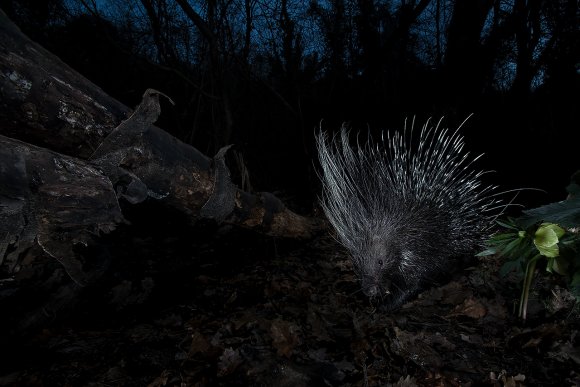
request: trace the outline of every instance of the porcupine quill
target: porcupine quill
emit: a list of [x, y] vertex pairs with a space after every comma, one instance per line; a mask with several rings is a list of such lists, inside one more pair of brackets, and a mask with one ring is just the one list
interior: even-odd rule
[[344, 126], [339, 134], [332, 137], [322, 131], [317, 134], [317, 146], [321, 170], [322, 189], [321, 205], [339, 240], [350, 253], [354, 269], [361, 280], [363, 293], [388, 310], [396, 308], [436, 279], [450, 273], [468, 257], [472, 257], [491, 234], [494, 220], [506, 206], [495, 191], [497, 187], [485, 185], [480, 178], [485, 172], [474, 168], [473, 164], [481, 155], [473, 158], [464, 148], [464, 139], [459, 131], [464, 122], [454, 131], [441, 128], [441, 119], [434, 126], [429, 119], [420, 131], [418, 138], [413, 138], [413, 121], [410, 130], [405, 122], [404, 132], [387, 132], [379, 145], [370, 140], [364, 145], [351, 146], [348, 131]]

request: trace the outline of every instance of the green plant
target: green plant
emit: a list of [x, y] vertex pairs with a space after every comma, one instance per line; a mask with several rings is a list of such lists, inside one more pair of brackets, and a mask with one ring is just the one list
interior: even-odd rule
[[[563, 201], [546, 205], [532, 210], [524, 211], [524, 215], [516, 219], [512, 218], [497, 223], [507, 231], [495, 234], [488, 242], [486, 250], [477, 255], [484, 256], [498, 254], [507, 259], [500, 270], [500, 275], [505, 275], [514, 270], [523, 275], [523, 282], [519, 308], [519, 317], [525, 320], [527, 313], [527, 306], [530, 290], [537, 264], [542, 259], [546, 260], [546, 272], [550, 275], [561, 275], [567, 279], [569, 289], [580, 302], [580, 234], [577, 228], [580, 224], [580, 184], [573, 182], [566, 188], [570, 194], [568, 199]], [[580, 176], [577, 172], [576, 177]]]

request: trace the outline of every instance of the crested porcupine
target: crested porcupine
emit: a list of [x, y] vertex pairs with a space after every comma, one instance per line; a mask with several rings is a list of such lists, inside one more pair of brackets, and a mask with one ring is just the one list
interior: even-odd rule
[[321, 178], [323, 187], [321, 205], [328, 219], [336, 231], [337, 237], [350, 253], [354, 268], [362, 283], [362, 290], [373, 301], [377, 300], [385, 309], [394, 309], [436, 279], [450, 272], [468, 257], [472, 257], [491, 233], [491, 227], [499, 209], [504, 207], [494, 192], [497, 187], [483, 185], [481, 177], [484, 172], [473, 169], [473, 164], [480, 156], [472, 157], [464, 149], [464, 141], [458, 130], [441, 129], [441, 120], [434, 126], [428, 120], [417, 137], [413, 135], [413, 125], [402, 132], [388, 132], [383, 137], [382, 144], [374, 144], [370, 138], [366, 145], [351, 146], [348, 131], [343, 127], [339, 135], [330, 137], [323, 131], [317, 134], [318, 155], [322, 170]]

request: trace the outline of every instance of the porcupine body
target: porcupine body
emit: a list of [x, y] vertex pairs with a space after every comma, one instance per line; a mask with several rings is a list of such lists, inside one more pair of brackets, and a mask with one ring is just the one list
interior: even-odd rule
[[337, 237], [350, 253], [354, 268], [362, 283], [363, 293], [387, 309], [395, 309], [426, 286], [450, 272], [475, 253], [489, 235], [500, 202], [493, 193], [496, 187], [483, 185], [480, 178], [484, 172], [475, 170], [472, 164], [478, 159], [464, 150], [464, 141], [458, 130], [441, 129], [441, 120], [434, 126], [427, 122], [417, 135], [412, 127], [401, 132], [387, 132], [380, 144], [374, 144], [371, 140], [365, 145], [351, 145], [348, 132], [344, 126], [339, 135], [332, 137], [321, 131], [317, 136], [317, 148], [322, 171], [323, 192], [320, 203], [328, 219], [336, 231]]

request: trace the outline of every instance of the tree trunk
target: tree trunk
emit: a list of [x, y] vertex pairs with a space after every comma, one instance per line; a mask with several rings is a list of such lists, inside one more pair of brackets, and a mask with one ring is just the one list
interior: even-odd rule
[[481, 36], [485, 21], [493, 6], [494, 0], [457, 0], [454, 5], [452, 17], [447, 32], [447, 46], [445, 56], [445, 71], [447, 84], [455, 98], [455, 102], [468, 101], [472, 103], [472, 99], [479, 95], [483, 87], [484, 80], [482, 74], [489, 74], [490, 70], [486, 67], [492, 64], [484, 55], [482, 48]]

